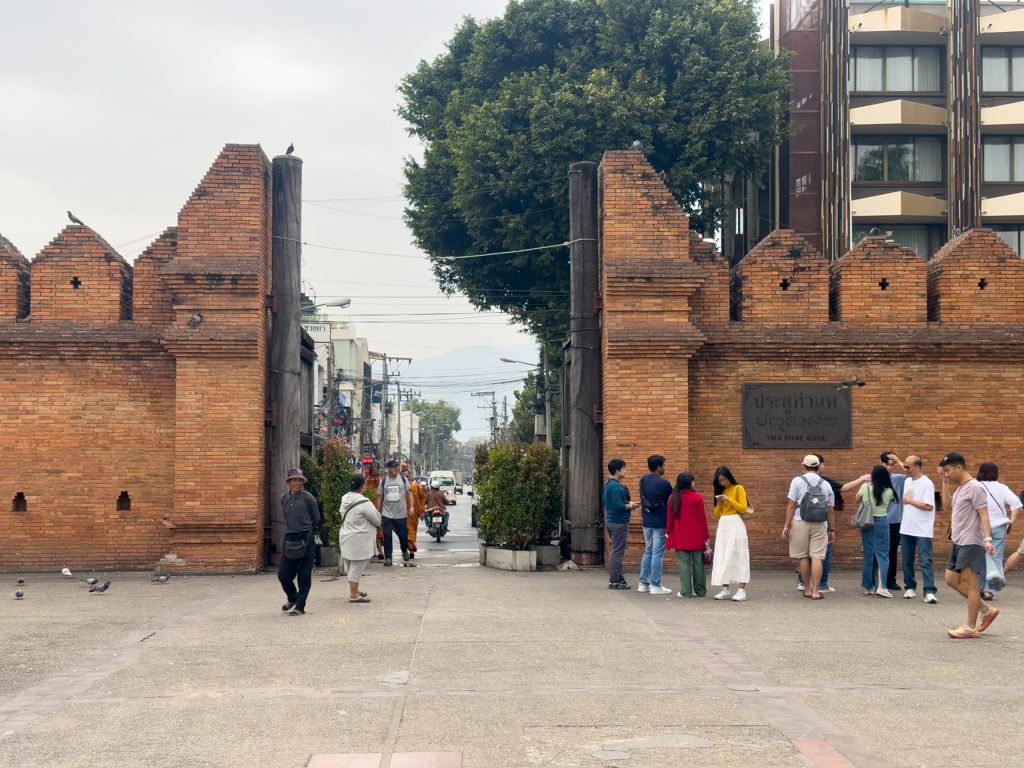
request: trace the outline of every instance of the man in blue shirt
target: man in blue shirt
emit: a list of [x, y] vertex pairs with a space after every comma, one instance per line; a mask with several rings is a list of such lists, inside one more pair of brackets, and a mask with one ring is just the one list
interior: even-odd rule
[[667, 502], [673, 491], [671, 483], [663, 478], [665, 471], [665, 460], [663, 456], [653, 455], [648, 458], [649, 473], [641, 478], [639, 486], [645, 544], [645, 552], [642, 559], [638, 592], [649, 592], [656, 595], [671, 594], [672, 590], [661, 586], [661, 577], [666, 541]]
[[632, 509], [639, 505], [639, 502], [631, 502], [629, 491], [622, 483], [626, 476], [624, 460], [612, 459], [608, 465], [609, 477], [606, 482], [603, 493], [602, 500], [606, 513], [606, 527], [610, 540], [608, 564], [609, 578], [609, 589], [630, 589], [622, 574], [622, 560], [627, 543], [628, 527]]

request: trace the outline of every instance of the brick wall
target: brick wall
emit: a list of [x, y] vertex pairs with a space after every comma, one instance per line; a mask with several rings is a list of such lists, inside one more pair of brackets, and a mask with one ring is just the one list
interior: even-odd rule
[[[98, 234], [83, 226], [66, 227], [31, 263], [31, 319], [0, 325], [0, 367], [11, 374], [0, 379], [0, 456], [8, 469], [0, 478], [0, 569], [54, 568], [66, 562], [73, 568], [151, 568], [160, 561], [180, 570], [250, 570], [264, 563], [263, 531], [266, 520], [266, 446], [267, 351], [270, 319], [264, 300], [270, 289], [272, 179], [269, 161], [258, 146], [227, 145], [179, 214], [177, 226], [167, 229], [136, 261], [134, 271]], [[9, 276], [20, 270], [16, 249], [0, 238], [0, 292], [5, 320], [23, 312], [12, 303]], [[130, 509], [117, 509], [122, 491], [130, 497]], [[14, 511], [16, 495], [25, 497], [26, 511]], [[197, 327], [187, 325], [194, 313], [203, 315]]]
[[12, 322], [29, 314], [30, 263], [10, 241], [0, 235], [0, 322]]
[[[713, 537], [715, 529], [711, 484], [716, 466], [727, 465], [746, 489], [759, 517], [747, 525], [754, 565], [792, 568], [787, 545], [780, 537], [789, 485], [808, 449], [746, 449], [742, 447], [741, 387], [748, 382], [840, 382], [854, 374], [869, 384], [852, 392], [854, 449], [826, 451], [825, 475], [845, 483], [871, 470], [884, 450], [923, 456], [926, 473], [938, 482], [937, 462], [948, 450], [962, 451], [973, 469], [987, 459], [1000, 465], [1001, 479], [1018, 492], [1024, 485], [1024, 404], [1018, 396], [1024, 382], [1024, 296], [1018, 288], [1022, 265], [989, 230], [976, 230], [953, 241], [930, 263], [883, 237], [869, 237], [843, 258], [829, 265], [793, 231], [774, 231], [731, 271], [731, 285], [724, 283], [723, 262], [710, 245], [691, 235], [665, 200], [667, 189], [637, 152], [607, 152], [599, 174], [602, 277], [603, 464], [618, 456], [627, 462], [627, 482], [635, 498], [648, 455], [659, 453], [667, 457], [667, 478], [689, 470], [704, 496]], [[840, 567], [860, 567], [859, 534], [847, 525], [857, 506], [849, 493], [847, 508], [840, 516], [833, 562]], [[975, 312], [966, 297], [976, 297], [981, 276], [1000, 288], [1000, 299], [989, 312]], [[644, 546], [640, 517], [634, 514], [625, 564], [637, 569]], [[934, 558], [940, 565], [949, 548], [944, 532], [950, 513], [938, 511]], [[927, 322], [928, 306], [941, 306], [941, 322]], [[1007, 547], [1016, 547], [1022, 534], [1014, 530]], [[720, 309], [731, 302], [734, 321]], [[828, 318], [830, 287], [834, 319]]]
[[1020, 323], [1020, 312], [1024, 298], [1024, 263], [994, 231], [974, 228], [950, 240], [929, 262], [927, 268], [928, 294], [928, 319], [937, 322], [972, 323]]

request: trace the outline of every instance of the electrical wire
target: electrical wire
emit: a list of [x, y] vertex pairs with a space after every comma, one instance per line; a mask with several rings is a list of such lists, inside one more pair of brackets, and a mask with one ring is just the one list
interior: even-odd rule
[[[497, 185], [478, 187], [467, 191], [468, 193], [499, 189], [517, 189], [568, 180], [564, 176], [560, 176], [545, 180], [541, 180], [512, 185]], [[404, 195], [390, 198], [365, 198], [331, 199], [302, 200], [304, 202], [318, 203], [335, 202], [387, 202], [407, 199]], [[455, 193], [450, 194], [441, 194], [425, 196], [417, 199], [423, 200], [455, 197]]]
[[[565, 208], [569, 205], [556, 206], [518, 213], [511, 212], [496, 216], [466, 219], [460, 216], [428, 217], [423, 220], [433, 222], [458, 222], [467, 223], [500, 219], [512, 216], [526, 216]], [[336, 208], [318, 202], [304, 201], [311, 205], [333, 211], [354, 215], [386, 220], [405, 221], [405, 216], [396, 217], [379, 215]]]
[[406, 254], [375, 252], [311, 243], [281, 236], [272, 236], [276, 238], [300, 243], [305, 246], [338, 251], [371, 255], [388, 256], [418, 259], [432, 261], [441, 261], [471, 259], [502, 255], [508, 255], [546, 250], [570, 246], [575, 243], [584, 241], [597, 242], [596, 238], [579, 238], [560, 243], [529, 248], [479, 254], [456, 255], [450, 256], [435, 256], [429, 255], [417, 256]]

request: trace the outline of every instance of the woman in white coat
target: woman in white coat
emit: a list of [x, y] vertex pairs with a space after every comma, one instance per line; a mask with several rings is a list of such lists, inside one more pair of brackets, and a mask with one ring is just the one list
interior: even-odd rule
[[359, 582], [367, 564], [373, 556], [377, 530], [381, 523], [381, 517], [372, 502], [361, 493], [365, 484], [365, 480], [362, 474], [356, 474], [351, 479], [349, 492], [343, 497], [340, 507], [342, 526], [339, 532], [339, 555], [348, 561], [347, 576], [350, 588], [349, 603], [368, 603], [371, 599], [359, 590]]

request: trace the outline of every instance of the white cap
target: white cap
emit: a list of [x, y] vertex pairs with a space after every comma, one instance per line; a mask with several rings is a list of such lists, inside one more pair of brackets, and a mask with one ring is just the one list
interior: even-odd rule
[[804, 457], [803, 462], [803, 466], [810, 468], [815, 468], [819, 466], [820, 462], [816, 455], [809, 454]]

